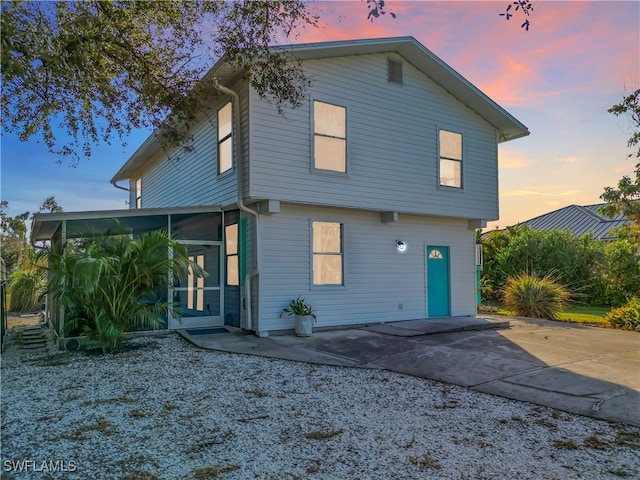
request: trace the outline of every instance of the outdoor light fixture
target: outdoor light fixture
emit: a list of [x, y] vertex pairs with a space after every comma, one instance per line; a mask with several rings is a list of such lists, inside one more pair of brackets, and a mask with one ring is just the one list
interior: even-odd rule
[[399, 253], [400, 251], [401, 253], [406, 251], [407, 247], [406, 243], [400, 240], [397, 240], [396, 243], [396, 247]]

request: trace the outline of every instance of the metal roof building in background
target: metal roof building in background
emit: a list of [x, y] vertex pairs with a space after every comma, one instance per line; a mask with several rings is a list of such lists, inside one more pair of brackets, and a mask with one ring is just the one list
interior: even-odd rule
[[541, 231], [550, 231], [555, 229], [568, 230], [574, 234], [579, 236], [587, 233], [591, 233], [595, 239], [606, 240], [613, 240], [617, 237], [610, 230], [632, 222], [628, 218], [618, 215], [611, 219], [602, 214], [599, 209], [606, 204], [595, 204], [586, 206], [572, 205], [568, 206], [519, 223], [519, 225], [525, 225], [531, 229]]

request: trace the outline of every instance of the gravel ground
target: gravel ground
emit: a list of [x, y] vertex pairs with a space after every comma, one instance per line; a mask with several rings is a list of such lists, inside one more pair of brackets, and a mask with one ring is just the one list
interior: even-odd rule
[[84, 353], [25, 354], [10, 345], [2, 363], [2, 478], [126, 479], [490, 479], [599, 479], [640, 477], [640, 428], [609, 423], [387, 371], [331, 367], [200, 350], [176, 335], [131, 339], [120, 354], [104, 356]]

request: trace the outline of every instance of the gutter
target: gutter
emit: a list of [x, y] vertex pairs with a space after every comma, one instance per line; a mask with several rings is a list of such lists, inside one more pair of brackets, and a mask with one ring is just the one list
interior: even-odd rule
[[117, 184], [117, 181], [112, 179], [110, 182], [114, 187], [125, 191], [130, 192], [130, 189], [128, 188], [126, 188]]
[[[245, 298], [246, 314], [247, 318], [245, 327], [249, 330], [257, 330], [252, 328], [253, 324], [251, 301], [251, 280], [256, 277], [259, 283], [259, 276], [261, 261], [261, 239], [260, 216], [258, 212], [244, 205], [242, 189], [243, 147], [240, 124], [240, 100], [239, 95], [235, 91], [220, 84], [218, 77], [214, 77], [213, 80], [215, 85], [218, 90], [232, 97], [233, 101], [234, 119], [234, 128], [236, 132], [236, 157], [237, 187], [237, 202], [239, 209], [255, 218], [256, 230], [256, 269], [252, 272], [247, 274], [244, 279], [245, 291]], [[258, 298], [258, 306], [260, 302]], [[261, 332], [257, 332], [259, 336]]]

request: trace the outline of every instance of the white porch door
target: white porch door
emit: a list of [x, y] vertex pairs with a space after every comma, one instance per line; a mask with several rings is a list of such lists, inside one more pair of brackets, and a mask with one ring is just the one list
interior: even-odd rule
[[173, 300], [173, 306], [180, 312], [181, 318], [175, 318], [170, 314], [169, 319], [169, 329], [176, 329], [213, 326], [222, 326], [224, 322], [222, 313], [224, 309], [223, 303], [224, 299], [221, 284], [222, 246], [221, 242], [186, 241], [182, 242], [187, 249], [189, 258], [200, 266], [208, 273], [208, 277], [196, 277], [191, 271], [187, 274], [176, 279], [175, 286], [171, 289], [170, 296]]

